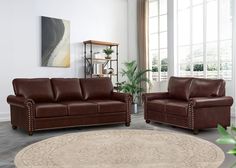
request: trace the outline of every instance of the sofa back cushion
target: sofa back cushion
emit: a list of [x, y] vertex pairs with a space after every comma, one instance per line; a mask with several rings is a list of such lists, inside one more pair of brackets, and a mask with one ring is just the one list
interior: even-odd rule
[[51, 81], [55, 97], [55, 100], [58, 101], [81, 100], [83, 99], [82, 94], [81, 88], [80, 86], [80, 82], [78, 78], [52, 78]]
[[83, 96], [85, 100], [90, 99], [106, 99], [110, 98], [113, 91], [113, 86], [110, 78], [90, 78], [86, 79], [80, 79], [81, 86], [82, 90]]
[[190, 88], [192, 80], [192, 78], [175, 77], [170, 77], [168, 87], [168, 91], [171, 98], [185, 100], [189, 100], [190, 94]]
[[224, 96], [225, 94], [225, 81], [221, 79], [210, 79], [194, 78], [192, 82], [191, 89], [190, 97], [217, 97]]
[[36, 102], [51, 102], [54, 100], [52, 88], [51, 84], [50, 79], [46, 78], [41, 78], [29, 79], [17, 78], [19, 79], [14, 79], [13, 82], [14, 91], [17, 97], [18, 96], [22, 96], [28, 99], [32, 99]]

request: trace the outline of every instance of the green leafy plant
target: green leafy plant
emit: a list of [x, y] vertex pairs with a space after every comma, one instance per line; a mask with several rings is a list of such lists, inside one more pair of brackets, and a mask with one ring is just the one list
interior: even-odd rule
[[104, 49], [103, 51], [106, 55], [106, 59], [107, 57], [109, 59], [111, 54], [115, 51], [111, 49], [113, 48], [106, 48], [108, 49]]
[[[232, 126], [231, 127], [229, 132], [226, 131], [225, 128], [220, 125], [219, 124], [217, 128], [220, 135], [220, 138], [219, 138], [215, 141], [219, 144], [223, 144], [232, 145], [234, 146], [233, 149], [230, 150], [226, 153], [236, 156], [236, 134], [235, 136], [236, 131], [236, 127]], [[236, 167], [236, 163], [231, 166], [233, 167], [231, 168]]]
[[121, 74], [127, 78], [127, 80], [120, 83], [118, 83], [118, 90], [122, 91], [123, 92], [131, 94], [133, 97], [133, 103], [138, 103], [139, 97], [144, 90], [144, 89], [141, 84], [142, 82], [149, 84], [147, 85], [151, 85], [151, 84], [150, 80], [144, 75], [149, 71], [152, 71], [150, 70], [138, 70], [137, 66], [136, 61], [130, 61], [132, 62], [128, 62], [124, 63], [125, 67], [125, 69], [122, 69]]

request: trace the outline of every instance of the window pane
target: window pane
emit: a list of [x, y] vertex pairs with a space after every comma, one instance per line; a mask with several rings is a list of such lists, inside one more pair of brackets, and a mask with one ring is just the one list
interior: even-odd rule
[[161, 49], [160, 52], [161, 65], [166, 65], [167, 59], [167, 49]]
[[186, 9], [186, 8], [190, 7], [190, 0], [178, 0], [178, 10]]
[[217, 63], [208, 63], [207, 66], [207, 78], [217, 78], [218, 76], [218, 67], [217, 69], [218, 65]]
[[222, 62], [220, 65], [220, 78], [222, 78], [226, 80], [231, 80], [232, 76], [232, 62]]
[[217, 43], [215, 42], [213, 43], [208, 43], [206, 46], [206, 61], [209, 62], [217, 62], [218, 60], [218, 58], [217, 51], [218, 53], [217, 48]]
[[193, 31], [192, 29], [192, 39], [193, 44], [195, 44], [202, 43], [203, 41], [203, 5], [198, 5], [200, 6], [194, 6], [192, 10], [193, 10], [193, 14], [192, 27]]
[[192, 47], [192, 59], [193, 63], [202, 63], [203, 61], [203, 45], [195, 45], [193, 46]]
[[193, 0], [192, 3], [192, 5], [196, 5], [204, 3], [203, 2], [203, 0]]
[[230, 40], [226, 40], [228, 41], [224, 41], [220, 42], [220, 61], [223, 62], [227, 62], [225, 61], [231, 62], [232, 60], [232, 41]]
[[197, 63], [199, 64], [194, 64], [193, 67], [193, 76], [196, 77], [204, 77], [204, 67], [203, 63]]
[[191, 62], [191, 61], [190, 46], [187, 46], [183, 47], [179, 47], [178, 52], [178, 57], [179, 63], [184, 63]]
[[191, 65], [189, 64], [180, 64], [180, 71], [185, 72], [183, 71], [188, 71], [186, 72], [191, 71]]
[[157, 67], [158, 63], [158, 50], [152, 50], [149, 52], [149, 56], [152, 61], [152, 65], [156, 65]]
[[149, 33], [157, 33], [158, 31], [158, 17], [152, 17], [154, 18], [150, 18], [149, 21]]
[[207, 3], [207, 20], [206, 22], [207, 26], [206, 24], [207, 29], [206, 32], [207, 30], [206, 38], [208, 42], [211, 41], [216, 41], [218, 36], [218, 28], [217, 30], [218, 25], [217, 12], [218, 14], [217, 9], [217, 1], [215, 0], [213, 1], [211, 1]]
[[149, 74], [152, 76], [152, 80], [156, 81], [165, 80], [167, 79], [167, 72], [168, 68], [167, 63], [167, 0], [157, 0], [153, 1], [149, 0], [150, 3], [149, 8], [149, 63], [150, 67], [149, 68], [153, 71]]
[[152, 68], [152, 74], [151, 72], [152, 76], [152, 79], [155, 81], [159, 80], [158, 79], [159, 74], [158, 73], [159, 60], [158, 59], [158, 50], [153, 50], [155, 51], [151, 51], [150, 54], [150, 58], [152, 61], [151, 66], [152, 64], [151, 70]]
[[168, 65], [167, 54], [167, 49], [161, 49], [160, 52], [161, 68], [161, 80], [166, 80], [167, 78]]
[[160, 31], [167, 31], [167, 15], [163, 15], [161, 16], [160, 17]]
[[167, 12], [167, 0], [159, 0], [160, 2], [160, 15], [168, 13]]
[[232, 9], [231, 5], [232, 1], [230, 0], [220, 0], [220, 30], [221, 31], [220, 34], [220, 40], [229, 39], [233, 38], [232, 37]]
[[160, 48], [167, 48], [167, 32], [163, 32], [161, 33], [160, 34]]
[[150, 50], [154, 49], [158, 49], [158, 34], [151, 34], [149, 37], [149, 49], [152, 49]]
[[180, 76], [183, 76], [188, 77], [192, 76], [191, 67], [191, 65], [189, 64], [180, 64], [179, 70]]
[[191, 25], [190, 20], [190, 9], [186, 9], [188, 10], [183, 10], [178, 13], [178, 45], [189, 45], [190, 43], [190, 23]]
[[177, 19], [176, 23], [177, 29], [177, 52], [178, 65], [179, 71], [178, 72], [180, 76], [187, 76], [189, 75], [197, 77], [203, 77], [212, 78], [216, 78], [220, 77], [224, 79], [232, 79], [232, 8], [233, 10], [232, 4], [233, 0], [178, 0], [177, 9]]
[[155, 16], [159, 15], [158, 14], [158, 2], [157, 1], [153, 1], [149, 3], [149, 15], [150, 17]]

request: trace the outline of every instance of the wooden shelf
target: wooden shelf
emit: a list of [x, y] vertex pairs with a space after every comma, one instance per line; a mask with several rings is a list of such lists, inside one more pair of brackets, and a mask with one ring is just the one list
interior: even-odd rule
[[88, 40], [83, 42], [85, 44], [101, 45], [106, 46], [117, 46], [120, 44], [116, 43], [108, 42], [100, 41], [92, 40]]
[[[99, 60], [104, 61], [117, 61], [117, 59], [112, 59], [98, 58], [92, 58], [93, 60], [97, 61], [95, 60], [101, 61]], [[87, 59], [91, 59], [91, 58], [87, 58]]]
[[91, 74], [94, 76], [102, 77], [107, 76], [117, 76], [117, 74]]
[[[100, 41], [92, 40], [88, 40], [83, 42], [84, 48], [84, 74], [85, 78], [96, 78], [109, 77], [112, 81], [112, 83], [118, 82], [119, 74], [118, 76], [119, 71], [118, 67], [119, 57], [118, 58], [119, 52], [119, 44], [117, 43]], [[106, 59], [105, 55], [98, 55], [95, 59], [95, 53], [96, 49], [107, 48], [113, 48], [115, 53], [112, 55], [111, 59]], [[113, 72], [113, 74], [102, 74], [105, 72]], [[113, 69], [113, 71], [106, 71], [104, 70], [109, 70], [107, 69]]]

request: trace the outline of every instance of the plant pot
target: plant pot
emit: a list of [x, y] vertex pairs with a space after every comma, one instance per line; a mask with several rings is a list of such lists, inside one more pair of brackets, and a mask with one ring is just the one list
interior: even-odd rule
[[105, 59], [111, 59], [111, 57], [110, 56], [106, 56]]
[[133, 110], [131, 112], [135, 114], [139, 113], [138, 112], [138, 104], [137, 103], [133, 103], [132, 106], [131, 110]]

